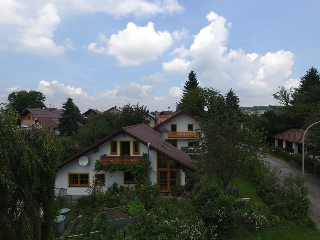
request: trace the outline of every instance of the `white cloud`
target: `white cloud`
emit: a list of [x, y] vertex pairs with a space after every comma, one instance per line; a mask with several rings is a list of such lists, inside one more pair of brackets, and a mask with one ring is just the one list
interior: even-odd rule
[[101, 94], [102, 96], [114, 98], [122, 97], [129, 98], [142, 98], [154, 93], [154, 87], [149, 85], [140, 85], [136, 83], [132, 82], [128, 83], [124, 83], [126, 84], [123, 86], [118, 86], [113, 90], [106, 91], [105, 93]]
[[66, 38], [64, 42], [64, 47], [67, 49], [73, 50], [73, 51], [78, 49], [73, 46], [73, 42], [70, 40], [72, 39]]
[[47, 81], [43, 80], [39, 82], [38, 88], [37, 90], [41, 92], [46, 96], [46, 101], [48, 106], [49, 103], [54, 105], [54, 107], [61, 107], [63, 102], [65, 102], [68, 97], [69, 99], [69, 97], [73, 99], [76, 105], [82, 109], [86, 109], [91, 106], [96, 99], [95, 97], [89, 95], [85, 92], [83, 91], [81, 87], [73, 87], [69, 85], [66, 86], [66, 85], [55, 80], [50, 82], [51, 81]]
[[300, 80], [297, 78], [294, 79], [290, 78], [289, 80], [285, 81], [284, 86], [286, 89], [290, 90], [292, 88], [298, 88], [300, 85]]
[[87, 48], [88, 48], [88, 50], [93, 52], [96, 53], [104, 53], [106, 52], [106, 48], [105, 47], [101, 47], [97, 48], [97, 43], [90, 43]]
[[5, 24], [12, 24], [25, 25], [25, 20], [23, 16], [19, 13], [22, 12], [24, 10], [24, 6], [16, 1], [14, 0], [1, 0], [0, 3], [0, 23]]
[[173, 87], [169, 89], [169, 95], [170, 97], [179, 98], [182, 96], [182, 89], [179, 87]]
[[155, 32], [153, 23], [150, 21], [146, 27], [139, 27], [131, 22], [127, 24], [127, 28], [117, 34], [113, 34], [108, 41], [108, 45], [107, 54], [116, 56], [116, 57], [120, 65], [124, 66], [131, 65], [138, 65], [145, 61], [151, 61], [156, 60], [158, 56], [164, 52], [173, 44], [173, 40], [171, 36], [167, 31], [163, 32], [159, 31]]
[[166, 78], [165, 78], [162, 73], [158, 72], [155, 73], [150, 75], [141, 76], [139, 80], [142, 82], [159, 83], [167, 82], [170, 80]]
[[186, 75], [192, 70], [196, 72], [204, 87], [213, 87], [223, 93], [227, 92], [232, 87], [239, 96], [241, 100], [241, 104], [246, 104], [242, 100], [250, 95], [252, 101], [264, 98], [269, 102], [272, 100], [271, 95], [277, 91], [277, 86], [284, 84], [287, 77], [291, 75], [291, 70], [294, 63], [293, 58], [293, 54], [289, 51], [280, 50], [276, 52], [270, 52], [264, 55], [256, 53], [245, 53], [242, 49], [236, 50], [228, 50], [227, 45], [231, 24], [224, 17], [212, 12], [206, 16], [210, 24], [199, 31], [189, 49], [185, 49], [183, 45], [179, 48], [177, 48], [170, 54], [177, 55], [174, 59], [168, 62], [163, 62], [162, 65], [163, 70], [168, 73]]
[[173, 38], [178, 41], [184, 38], [187, 38], [189, 35], [189, 30], [187, 30], [187, 29], [183, 27], [182, 30], [178, 31], [174, 31], [172, 34]]
[[191, 71], [189, 71], [189, 66], [191, 62], [184, 59], [179, 58], [175, 58], [170, 62], [163, 62], [162, 65], [163, 70], [166, 72], [174, 74], [179, 74], [184, 75]]
[[8, 92], [12, 92], [17, 90], [22, 87], [18, 86], [14, 86], [16, 87], [10, 87], [5, 89], [7, 93]]
[[104, 12], [108, 14], [113, 15], [117, 17], [126, 16], [132, 14], [138, 17], [152, 16], [158, 14], [169, 14], [180, 13], [184, 10], [183, 5], [179, 4], [177, 0], [159, 0], [155, 1], [139, 0], [124, 0], [120, 1], [116, 0], [69, 0], [64, 2], [65, 5], [69, 4], [75, 9], [79, 11], [92, 13], [97, 12]]

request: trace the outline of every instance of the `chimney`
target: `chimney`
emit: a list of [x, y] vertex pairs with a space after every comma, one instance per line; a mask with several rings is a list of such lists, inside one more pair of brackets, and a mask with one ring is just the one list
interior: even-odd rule
[[168, 107], [168, 111], [170, 111], [170, 107]]

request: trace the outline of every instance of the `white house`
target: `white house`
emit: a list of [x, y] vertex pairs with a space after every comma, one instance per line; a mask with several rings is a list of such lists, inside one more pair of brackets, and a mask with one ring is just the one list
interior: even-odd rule
[[151, 182], [159, 185], [161, 192], [170, 192], [170, 186], [181, 185], [185, 185], [185, 168], [195, 171], [195, 167], [189, 156], [184, 152], [164, 141], [161, 133], [145, 124], [139, 124], [122, 128], [113, 134], [105, 138], [74, 156], [64, 161], [59, 167], [56, 182], [56, 188], [63, 188], [67, 189], [68, 195], [87, 195], [86, 191], [93, 178], [101, 179], [105, 184], [102, 190], [105, 190], [115, 182], [119, 185], [129, 185], [134, 184], [134, 180], [130, 172], [126, 172], [118, 171], [113, 174], [102, 171], [96, 174], [93, 170], [97, 160], [101, 160], [102, 164], [110, 162], [135, 162], [139, 161], [144, 153], [149, 153], [149, 157], [152, 169], [150, 176]]
[[156, 126], [155, 129], [162, 132], [162, 139], [171, 144], [179, 149], [186, 151], [190, 151], [190, 150], [194, 149], [198, 141], [198, 134], [196, 130], [198, 127], [198, 119], [191, 114], [184, 110], [181, 110], [170, 117]]

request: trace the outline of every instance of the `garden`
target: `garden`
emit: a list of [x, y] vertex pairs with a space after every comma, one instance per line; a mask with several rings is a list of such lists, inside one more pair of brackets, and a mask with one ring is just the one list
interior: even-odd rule
[[[235, 239], [244, 236], [240, 239], [268, 239], [271, 235], [273, 239], [285, 239], [286, 234], [295, 233], [297, 228], [303, 230], [308, 238], [301, 237], [298, 239], [319, 239], [320, 235], [316, 228], [315, 223], [308, 217], [310, 201], [306, 196], [308, 190], [303, 186], [304, 180], [299, 176], [295, 177], [291, 176], [286, 177], [283, 181], [279, 181], [279, 169], [268, 166], [254, 157], [247, 157], [244, 162], [242, 171], [228, 183], [239, 187], [239, 196], [231, 193], [215, 175], [207, 174], [202, 171], [187, 173], [187, 186], [183, 187], [174, 187], [168, 196], [159, 192], [158, 186], [147, 182], [129, 187], [118, 186], [115, 182], [107, 191], [102, 192], [98, 183], [89, 189], [90, 195], [79, 198], [72, 206], [70, 221], [63, 236], [64, 239]], [[248, 204], [238, 199], [243, 197], [250, 198]]]

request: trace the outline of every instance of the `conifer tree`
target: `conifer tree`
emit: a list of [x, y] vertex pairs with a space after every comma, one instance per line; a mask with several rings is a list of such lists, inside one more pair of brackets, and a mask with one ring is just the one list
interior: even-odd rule
[[68, 98], [66, 102], [64, 103], [63, 104], [64, 111], [59, 121], [59, 130], [61, 135], [68, 135], [68, 136], [76, 134], [79, 127], [78, 123], [82, 121], [82, 116], [78, 107], [74, 104], [73, 99], [69, 98]]
[[196, 73], [193, 71], [191, 71], [188, 76], [188, 79], [185, 84], [183, 92], [184, 95], [188, 93], [191, 90], [196, 88], [197, 86], [198, 88], [198, 81], [196, 77]]

